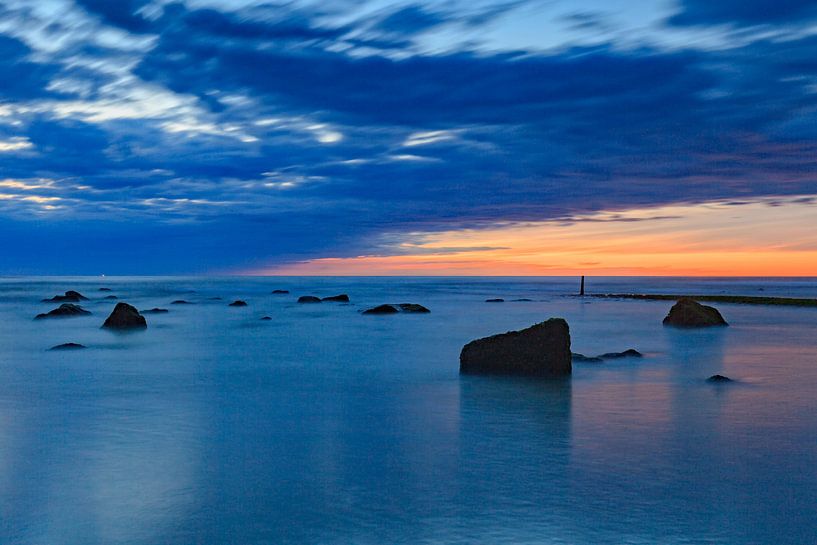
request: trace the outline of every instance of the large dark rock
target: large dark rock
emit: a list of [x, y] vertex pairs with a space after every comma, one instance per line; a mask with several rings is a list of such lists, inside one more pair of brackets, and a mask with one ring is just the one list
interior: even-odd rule
[[242, 300], [236, 300], [229, 304], [228, 306], [235, 307], [244, 307], [248, 306], [246, 302]]
[[77, 303], [83, 300], [88, 300], [87, 298], [78, 292], [71, 290], [66, 291], [64, 295], [59, 295], [55, 296], [50, 299], [43, 299], [43, 302], [58, 302]]
[[322, 298], [322, 301], [339, 302], [349, 302], [350, 300], [349, 296], [346, 294], [341, 294], [339, 295], [327, 297]]
[[84, 349], [87, 347], [77, 343], [70, 342], [51, 347], [49, 350], [54, 351], [64, 351]]
[[296, 301], [299, 303], [320, 303], [321, 299], [317, 297], [307, 295], [309, 296], [302, 296]]
[[568, 376], [572, 371], [569, 328], [567, 322], [560, 318], [552, 318], [546, 321], [520, 331], [514, 331], [476, 340], [465, 345], [460, 355], [460, 372], [466, 374], [492, 374], [542, 376]]
[[59, 318], [73, 317], [80, 316], [89, 315], [92, 313], [77, 305], [69, 303], [64, 303], [59, 307], [48, 312], [49, 313], [38, 314], [34, 319]]
[[395, 314], [399, 312], [399, 311], [395, 306], [387, 304], [383, 304], [363, 311], [363, 314], [372, 315], [382, 315]]
[[147, 323], [144, 317], [140, 314], [136, 308], [126, 303], [119, 302], [104, 323], [102, 327], [112, 329], [143, 329], [147, 327]]
[[663, 321], [664, 325], [680, 327], [697, 327], [724, 326], [728, 325], [717, 309], [713, 307], [703, 305], [689, 298], [681, 298], [673, 306]]
[[402, 303], [398, 305], [401, 311], [407, 313], [430, 313], [429, 309], [421, 305], [413, 303]]

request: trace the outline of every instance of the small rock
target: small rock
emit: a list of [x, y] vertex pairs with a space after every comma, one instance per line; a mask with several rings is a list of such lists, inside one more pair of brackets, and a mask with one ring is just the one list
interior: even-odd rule
[[109, 295], [104, 298], [106, 300], [117, 300], [118, 298], [117, 296], [113, 295]]
[[171, 304], [176, 305], [181, 305], [194, 304], [184, 300], [176, 300], [172, 302], [171, 303]]
[[290, 293], [289, 290], [277, 289], [270, 292], [273, 294], [288, 294]]
[[486, 299], [485, 303], [486, 302], [493, 303], [500, 303], [505, 302], [505, 300], [501, 298], [496, 298], [494, 299]]
[[664, 325], [679, 327], [699, 327], [722, 326], [728, 325], [718, 310], [713, 307], [703, 305], [689, 298], [682, 298], [675, 303], [663, 321]]
[[119, 302], [101, 327], [111, 329], [143, 329], [147, 327], [147, 323], [144, 317], [140, 314], [136, 308], [126, 303]]
[[714, 383], [718, 383], [733, 382], [733, 380], [728, 377], [718, 374], [712, 376], [707, 379], [707, 382]]
[[51, 347], [49, 350], [54, 351], [72, 350], [83, 349], [87, 348], [86, 346], [76, 343], [70, 342]]
[[570, 375], [572, 370], [569, 327], [564, 319], [552, 318], [520, 331], [513, 331], [476, 340], [464, 345], [460, 355], [460, 372], [464, 374], [493, 374], [543, 376], [557, 376]]
[[97, 290], [100, 291], [104, 292], [108, 292], [113, 291], [109, 288], [105, 287], [101, 287]]
[[634, 349], [628, 349], [623, 352], [615, 352], [607, 353], [597, 356], [601, 359], [617, 359], [629, 357], [635, 357], [640, 358], [644, 356], [641, 353]]
[[532, 299], [526, 298], [522, 298], [518, 299], [515, 299], [514, 302], [532, 302]]
[[50, 299], [43, 299], [42, 302], [64, 302], [75, 303], [79, 302], [83, 300], [88, 300], [87, 298], [78, 292], [71, 290], [66, 291], [64, 295], [57, 295]]
[[206, 300], [217, 301], [223, 300], [222, 297], [211, 297]]
[[151, 308], [153, 309], [139, 311], [142, 314], [157, 314], [166, 313], [170, 312], [166, 309], [160, 308]]
[[299, 303], [320, 303], [321, 299], [317, 297], [313, 296], [302, 296], [296, 301]]
[[269, 321], [273, 319], [269, 316], [265, 316], [260, 319], [262, 321]]
[[74, 317], [92, 314], [78, 305], [68, 303], [64, 303], [59, 307], [43, 314], [38, 314], [34, 319], [59, 318]]
[[229, 304], [228, 306], [235, 307], [244, 307], [248, 306], [246, 302], [242, 300], [236, 300]]
[[400, 312], [397, 308], [392, 305], [387, 304], [383, 304], [363, 311], [363, 314], [377, 315], [381, 315], [394, 314]]
[[349, 302], [350, 300], [348, 295], [346, 294], [341, 294], [339, 295], [327, 297], [322, 298], [322, 301], [341, 302]]
[[402, 303], [398, 305], [401, 311], [408, 313], [430, 313], [429, 309], [421, 305], [412, 303]]
[[591, 357], [578, 353], [572, 353], [571, 358], [573, 362], [590, 363], [599, 363], [603, 362], [602, 357]]

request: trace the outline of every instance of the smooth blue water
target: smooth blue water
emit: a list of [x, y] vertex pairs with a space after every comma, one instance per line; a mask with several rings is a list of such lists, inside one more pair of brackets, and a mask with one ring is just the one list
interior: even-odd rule
[[[788, 544], [817, 544], [817, 309], [718, 304], [731, 327], [705, 331], [678, 331], [661, 327], [669, 302], [576, 299], [577, 279], [233, 278], [229, 279], [119, 278], [0, 278], [0, 544], [250, 544], [323, 543]], [[522, 328], [552, 316], [564, 316], [570, 323], [574, 351], [590, 355], [633, 347], [645, 353], [645, 359], [575, 365], [571, 380], [550, 382], [458, 376], [458, 355], [463, 344], [477, 337]], [[817, 297], [817, 280], [637, 279], [588, 279], [589, 292], [680, 292]], [[161, 306], [172, 312], [148, 317], [148, 331], [121, 335], [98, 329], [115, 302], [102, 300], [101, 285], [141, 309]], [[73, 288], [94, 299], [83, 304], [94, 316], [54, 321], [32, 321], [33, 316], [56, 306], [38, 300]], [[418, 302], [433, 310], [429, 315], [363, 316], [360, 309], [386, 302]], [[353, 304], [297, 305], [298, 294], [333, 295], [346, 292]], [[80, 352], [48, 352], [50, 346], [71, 341], [90, 346]], [[740, 380], [722, 387], [704, 382], [714, 372]], [[533, 298], [534, 302], [483, 303], [488, 297]], [[249, 302], [247, 309], [226, 306], [237, 297]], [[289, 297], [269, 294], [274, 288], [291, 289]], [[181, 298], [198, 303], [190, 306], [168, 305]]]

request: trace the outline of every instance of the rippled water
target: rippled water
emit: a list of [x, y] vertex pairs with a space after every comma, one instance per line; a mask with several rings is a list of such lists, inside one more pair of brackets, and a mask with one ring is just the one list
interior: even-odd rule
[[[0, 278], [0, 544], [38, 544], [533, 543], [584, 544], [653, 543], [808, 544], [817, 541], [817, 310], [717, 304], [731, 327], [705, 331], [678, 331], [661, 327], [669, 302], [576, 299], [577, 279], [385, 279], [269, 278], [263, 279]], [[646, 358], [576, 365], [572, 380], [547, 382], [458, 376], [458, 355], [463, 344], [477, 337], [524, 327], [552, 316], [563, 316], [570, 322], [573, 350], [590, 355], [634, 347]], [[816, 280], [587, 279], [590, 292], [690, 292], [817, 297]], [[148, 331], [121, 335], [98, 329], [113, 305], [100, 285], [141, 309], [158, 306], [170, 309], [167, 315], [148, 315]], [[57, 305], [38, 301], [69, 289], [78, 289], [93, 300], [83, 303], [94, 315], [55, 321], [32, 321], [33, 316]], [[418, 302], [433, 310], [429, 315], [363, 316], [360, 309], [386, 302]], [[353, 304], [297, 305], [299, 294], [330, 295], [346, 292]], [[48, 352], [49, 346], [74, 341], [90, 347], [77, 352]], [[717, 372], [740, 381], [729, 385], [711, 385], [704, 380]], [[483, 303], [489, 297], [532, 298], [534, 302]], [[237, 297], [250, 303], [245, 309], [226, 306]], [[292, 295], [270, 295], [275, 288], [291, 289]], [[186, 306], [168, 305], [181, 298], [197, 303]]]

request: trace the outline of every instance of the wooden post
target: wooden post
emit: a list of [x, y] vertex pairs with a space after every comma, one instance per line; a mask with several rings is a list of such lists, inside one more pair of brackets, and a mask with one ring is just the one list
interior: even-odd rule
[[584, 296], [585, 294], [585, 276], [582, 276], [581, 279], [580, 296]]

